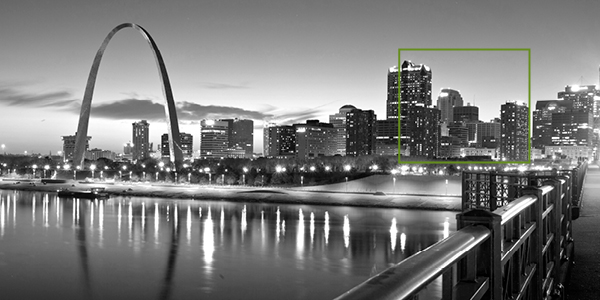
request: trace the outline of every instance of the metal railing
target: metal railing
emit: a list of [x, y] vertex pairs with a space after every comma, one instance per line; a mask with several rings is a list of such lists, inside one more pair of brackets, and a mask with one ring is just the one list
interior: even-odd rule
[[572, 252], [573, 246], [570, 210], [572, 198], [569, 192], [571, 177], [562, 176], [545, 182], [542, 187], [525, 187], [521, 190], [522, 196], [499, 208], [492, 211], [484, 209], [472, 209], [457, 215], [458, 231], [449, 237], [391, 267], [354, 288], [337, 298], [341, 300], [356, 299], [419, 299], [419, 295], [434, 281], [441, 279], [442, 287], [435, 299], [547, 299], [564, 293], [562, 285], [565, 275], [561, 266], [572, 263]]

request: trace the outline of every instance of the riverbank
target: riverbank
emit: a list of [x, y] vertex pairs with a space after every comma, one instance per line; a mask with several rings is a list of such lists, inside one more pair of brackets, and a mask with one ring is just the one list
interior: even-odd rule
[[135, 183], [117, 183], [113, 184], [99, 183], [82, 183], [71, 181], [64, 183], [43, 184], [39, 182], [13, 181], [0, 181], [0, 189], [49, 192], [55, 192], [59, 189], [66, 188], [73, 190], [84, 190], [94, 187], [104, 187], [109, 194], [117, 196], [153, 197], [183, 199], [206, 200], [219, 200], [243, 202], [251, 202], [316, 205], [331, 205], [394, 208], [461, 211], [461, 199], [457, 196], [409, 195], [404, 194], [361, 192], [348, 192], [317, 190], [304, 190], [300, 188], [279, 188], [223, 186], [178, 185]]

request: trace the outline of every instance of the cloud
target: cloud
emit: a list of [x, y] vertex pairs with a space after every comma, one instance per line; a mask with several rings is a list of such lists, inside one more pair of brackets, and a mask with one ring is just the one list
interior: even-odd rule
[[32, 93], [20, 92], [10, 88], [0, 86], [0, 104], [10, 106], [33, 107], [39, 107], [43, 108], [54, 107], [60, 108], [61, 107], [70, 106], [76, 103], [76, 100], [73, 100], [73, 96], [68, 91], [59, 91], [44, 93]]
[[245, 84], [236, 85], [232, 84], [225, 83], [205, 82], [200, 82], [200, 85], [205, 88], [210, 89], [217, 89], [221, 90], [234, 89], [249, 89], [249, 87]]

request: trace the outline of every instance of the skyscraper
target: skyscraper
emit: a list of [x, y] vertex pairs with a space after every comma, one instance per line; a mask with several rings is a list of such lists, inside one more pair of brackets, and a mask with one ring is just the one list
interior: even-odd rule
[[552, 113], [552, 119], [551, 123], [552, 133], [551, 137], [552, 145], [561, 146], [586, 146], [591, 147], [593, 144], [593, 120], [591, 112], [580, 110], [567, 110], [563, 112]]
[[453, 107], [459, 107], [463, 106], [463, 100], [461, 95], [459, 91], [448, 88], [445, 88], [441, 90], [437, 100], [437, 107], [441, 112], [441, 122], [446, 124], [446, 125], [450, 124], [454, 121], [453, 116]]
[[141, 160], [149, 157], [149, 123], [145, 120], [140, 120], [142, 121], [132, 123], [132, 137], [133, 147], [132, 160]]
[[376, 116], [373, 110], [352, 109], [346, 116], [346, 132], [347, 136], [346, 143], [346, 155], [351, 156], [371, 155], [376, 153]]
[[506, 161], [526, 161], [529, 159], [528, 128], [528, 108], [526, 104], [516, 101], [508, 101], [501, 106], [501, 138], [500, 157]]
[[458, 106], [453, 108], [453, 122], [459, 122], [464, 123], [468, 130], [468, 141], [472, 142], [476, 140], [476, 124], [479, 123], [479, 108], [475, 106], [470, 106], [469, 104], [466, 106]]
[[228, 149], [233, 150], [240, 150], [240, 149], [244, 151], [244, 157], [251, 158], [253, 154], [253, 132], [254, 130], [253, 125], [253, 121], [248, 119], [234, 119], [222, 119], [218, 121], [223, 121], [228, 123]]
[[[68, 161], [73, 160], [74, 153], [75, 151], [75, 145], [77, 132], [75, 135], [69, 136], [62, 136], [63, 146], [63, 159], [64, 161]], [[89, 140], [91, 140], [91, 136], [87, 136], [85, 148], [86, 152], [89, 148]]]
[[540, 149], [544, 150], [545, 146], [549, 146], [553, 144], [552, 139], [553, 134], [552, 121], [553, 114], [558, 113], [563, 113], [567, 110], [573, 110], [573, 100], [545, 100], [536, 102], [536, 109], [533, 113], [532, 148]]
[[228, 122], [215, 120], [201, 120], [201, 129], [200, 150], [202, 158], [217, 158], [226, 157], [227, 155], [226, 151], [229, 144], [228, 134], [229, 130], [228, 127]]
[[439, 144], [441, 111], [435, 108], [430, 108], [432, 103], [431, 96], [431, 87], [432, 73], [430, 68], [425, 65], [416, 65], [409, 61], [404, 61], [401, 68], [400, 75], [400, 144], [402, 153], [408, 153], [412, 156], [419, 156], [431, 158], [438, 156]]
[[336, 146], [334, 138], [336, 131], [332, 124], [326, 123], [322, 123], [317, 120], [307, 120], [305, 124], [294, 124], [296, 144], [296, 158], [310, 158], [324, 156], [333, 156], [335, 153]]
[[338, 113], [329, 116], [329, 122], [333, 125], [336, 130], [336, 133], [334, 138], [336, 146], [335, 154], [346, 155], [346, 141], [347, 137], [346, 130], [346, 119], [347, 113], [356, 108], [351, 105], [345, 105], [340, 108]]
[[501, 124], [497, 122], [482, 122], [477, 124], [477, 139], [476, 137], [477, 143], [477, 148], [497, 148], [500, 146], [501, 128]]
[[387, 80], [387, 90], [386, 113], [387, 113], [386, 117], [388, 120], [393, 119], [398, 119], [398, 67], [394, 66], [388, 69]]
[[296, 152], [296, 135], [294, 126], [286, 125], [280, 126], [270, 123], [263, 128], [264, 141], [264, 157], [285, 158], [294, 157]]

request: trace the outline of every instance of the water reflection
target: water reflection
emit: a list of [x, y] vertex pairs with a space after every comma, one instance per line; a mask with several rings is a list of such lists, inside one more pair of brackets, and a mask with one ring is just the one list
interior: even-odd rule
[[[364, 280], [375, 270], [380, 271], [451, 234], [453, 212], [425, 212], [388, 209], [286, 205], [277, 206], [265, 204], [153, 199], [147, 198], [114, 198], [104, 201], [61, 199], [52, 194], [0, 191], [0, 254], [0, 266], [6, 261], [12, 261], [3, 267], [0, 282], [16, 284], [11, 274], [18, 273], [23, 264], [45, 265], [48, 270], [60, 269], [67, 282], [54, 284], [56, 290], [44, 291], [53, 295], [59, 290], [74, 290], [69, 285], [80, 285], [81, 295], [61, 299], [77, 299], [108, 292], [98, 287], [105, 286], [117, 278], [123, 282], [130, 280], [137, 282], [116, 289], [114, 293], [135, 294], [142, 298], [178, 299], [199, 297], [196, 293], [201, 292], [212, 298], [247, 298], [249, 285], [265, 290], [252, 295], [262, 299], [289, 298], [290, 293], [306, 294], [306, 298], [332, 298]], [[289, 283], [285, 293], [278, 294], [268, 287], [280, 281]], [[28, 280], [52, 281], [52, 277], [38, 274]], [[22, 255], [40, 260], [17, 263]], [[22, 246], [22, 235], [36, 237]], [[71, 270], [67, 267], [77, 262], [78, 270]], [[184, 233], [186, 243], [179, 243]], [[95, 298], [112, 298], [108, 294]], [[13, 249], [5, 245], [18, 245]], [[121, 244], [123, 238], [130, 242]], [[40, 211], [43, 215], [36, 219]]]

